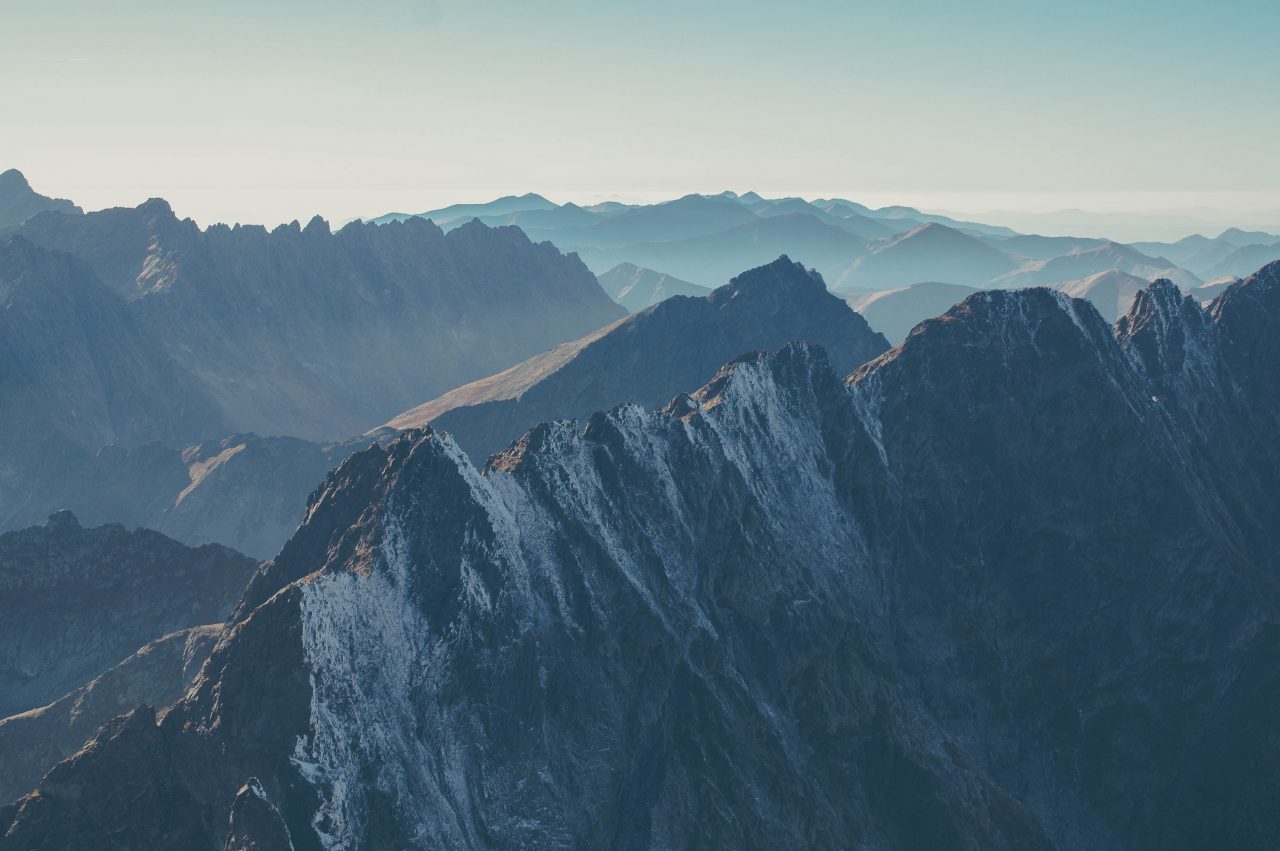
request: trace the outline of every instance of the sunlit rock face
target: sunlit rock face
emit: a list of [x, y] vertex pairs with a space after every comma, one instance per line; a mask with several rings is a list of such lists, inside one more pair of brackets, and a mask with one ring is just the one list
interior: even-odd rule
[[304, 526], [251, 584], [191, 695], [158, 723], [144, 710], [120, 721], [6, 812], [5, 848], [76, 843], [110, 829], [126, 843], [216, 847], [259, 826], [264, 844], [286, 831], [294, 848], [477, 847], [1264, 848], [1280, 826], [1271, 794], [1280, 779], [1276, 737], [1280, 489], [1274, 436], [1280, 267], [1269, 267], [1201, 309], [1166, 283], [1152, 286], [1113, 329], [1090, 304], [1047, 290], [977, 293], [842, 382], [818, 348], [798, 345], [729, 362], [704, 389], [655, 411], [624, 405], [577, 426], [539, 426], [479, 471], [448, 435], [418, 430], [349, 458], [313, 497]]

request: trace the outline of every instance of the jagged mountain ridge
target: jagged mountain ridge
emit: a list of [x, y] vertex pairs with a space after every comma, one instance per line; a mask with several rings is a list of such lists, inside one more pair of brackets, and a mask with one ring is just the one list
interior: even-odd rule
[[869, 253], [850, 262], [832, 273], [831, 284], [834, 289], [889, 289], [927, 281], [939, 281], [962, 285], [983, 285], [1018, 266], [1015, 259], [975, 237], [937, 223], [927, 223], [876, 245]]
[[[581, 263], [546, 244], [532, 244], [519, 229], [464, 225], [447, 234], [421, 218], [383, 226], [351, 224], [332, 234], [324, 221], [275, 228], [214, 226], [202, 231], [190, 220], [179, 220], [164, 201], [152, 200], [135, 209], [110, 210], [79, 216], [40, 214], [17, 229], [22, 238], [47, 250], [65, 251], [81, 259], [117, 297], [141, 336], [164, 352], [191, 389], [176, 394], [170, 409], [214, 406], [213, 415], [192, 416], [203, 428], [172, 427], [179, 434], [158, 436], [176, 447], [241, 431], [335, 441], [360, 433], [412, 404], [588, 332], [623, 315]], [[108, 441], [98, 432], [67, 435], [92, 447], [112, 442], [131, 447], [158, 437], [122, 428]], [[18, 373], [38, 368], [43, 361], [35, 354], [13, 366]], [[172, 418], [169, 408], [147, 409], [150, 419]], [[105, 415], [83, 412], [78, 419], [96, 425]], [[106, 369], [112, 364], [110, 351], [94, 353]]]
[[744, 269], [761, 265], [782, 254], [804, 258], [807, 264], [825, 274], [851, 259], [866, 254], [866, 241], [841, 227], [823, 222], [811, 215], [800, 213], [757, 217], [749, 213], [751, 218], [740, 224], [707, 234], [657, 241], [636, 242], [616, 247], [594, 247], [573, 244], [572, 237], [563, 237], [560, 244], [571, 246], [589, 267], [603, 272], [624, 261], [662, 270], [699, 285], [714, 286]]
[[674, 297], [573, 343], [561, 346], [494, 376], [464, 386], [402, 414], [386, 424], [398, 430], [433, 423], [436, 429], [448, 431], [478, 464], [541, 421], [582, 418], [629, 400], [653, 408], [679, 393], [695, 389], [724, 362], [746, 351], [775, 348], [789, 341], [815, 342], [825, 347], [837, 369], [847, 372], [887, 350], [888, 342], [826, 288], [821, 276], [784, 256], [764, 266], [743, 273], [702, 298]]
[[158, 723], [144, 710], [103, 731], [93, 747], [58, 768], [18, 807], [0, 848], [75, 842], [109, 828], [121, 843], [220, 847], [232, 816], [252, 806], [263, 829], [299, 848], [441, 844], [452, 847], [611, 846], [1094, 848], [1268, 847], [1280, 826], [1267, 790], [1280, 781], [1272, 717], [1277, 678], [1277, 450], [1280, 265], [1226, 290], [1205, 312], [1166, 282], [1145, 291], [1113, 331], [1087, 303], [1045, 290], [977, 293], [841, 384], [816, 351], [802, 346], [733, 362], [700, 392], [652, 413], [629, 405], [592, 418], [585, 428], [539, 426], [480, 476], [449, 438], [422, 432], [352, 456], [315, 497], [305, 525], [253, 584], [193, 693]]

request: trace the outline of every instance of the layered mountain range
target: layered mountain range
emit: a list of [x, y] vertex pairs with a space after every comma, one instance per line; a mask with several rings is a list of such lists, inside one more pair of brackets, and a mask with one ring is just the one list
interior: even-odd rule
[[[532, 244], [520, 229], [466, 225], [447, 234], [421, 218], [385, 226], [351, 224], [334, 234], [323, 220], [275, 228], [214, 226], [204, 230], [176, 216], [164, 201], [152, 200], [136, 208], [108, 210], [79, 216], [45, 213], [29, 219], [0, 244], [9, 361], [6, 369], [31, 384], [62, 387], [55, 411], [24, 397], [20, 408], [26, 421], [45, 421], [78, 443], [136, 445], [156, 438], [181, 445], [239, 431], [327, 440], [356, 434], [411, 404], [585, 333], [623, 315], [583, 265], [546, 244]], [[116, 329], [88, 321], [90, 313], [111, 316]], [[6, 381], [5, 411], [19, 408]], [[152, 374], [134, 378], [138, 365], [149, 364]], [[168, 405], [155, 405], [145, 393], [166, 397]], [[105, 390], [98, 373], [118, 383]], [[81, 364], [67, 362], [82, 351]]]
[[[873, 329], [882, 332], [891, 343], [901, 342], [913, 328], [922, 322], [945, 312], [979, 289], [973, 287], [935, 282], [923, 282], [889, 290], [870, 290], [842, 295], [852, 308], [864, 316]], [[1108, 322], [1113, 322], [1127, 312], [1139, 293], [1150, 285], [1149, 280], [1115, 269], [1110, 269], [1087, 277], [1053, 284], [1053, 288], [1076, 298], [1088, 299]], [[1205, 306], [1239, 279], [1200, 285], [1186, 292]]]
[[386, 425], [399, 430], [431, 424], [438, 430], [448, 431], [478, 465], [540, 422], [579, 419], [628, 401], [655, 408], [678, 393], [694, 390], [722, 363], [746, 351], [775, 348], [791, 340], [823, 345], [835, 367], [846, 373], [889, 349], [886, 340], [868, 326], [867, 322], [827, 290], [820, 276], [785, 257], [744, 273], [704, 297], [675, 297], [572, 343], [568, 343], [493, 376], [474, 382], [401, 414]]
[[353, 455], [325, 480], [296, 535], [246, 589], [225, 634], [186, 697], [162, 714], [145, 706], [105, 726], [82, 752], [51, 770], [34, 793], [0, 812], [4, 848], [117, 846], [210, 848], [491, 847], [1268, 848], [1280, 830], [1273, 794], [1280, 772], [1273, 717], [1280, 686], [1274, 660], [1280, 649], [1280, 455], [1272, 439], [1280, 422], [1280, 264], [1271, 265], [1202, 306], [1165, 280], [1144, 289], [1113, 328], [1089, 303], [1049, 289], [977, 292], [842, 381], [818, 347], [799, 345], [734, 359], [700, 390], [652, 411], [628, 404], [575, 424], [542, 425], [478, 471], [450, 436], [423, 429]]
[[[1150, 281], [1163, 276], [1188, 289], [1224, 276], [1241, 277], [1280, 257], [1280, 236], [1231, 228], [1217, 237], [1192, 236], [1175, 243], [1140, 243], [1125, 245], [1097, 237], [1022, 235], [1007, 228], [933, 214], [900, 205], [875, 209], [844, 199], [765, 198], [756, 193], [691, 195], [658, 204], [630, 205], [614, 202], [586, 207], [570, 204], [558, 206], [540, 195], [509, 196], [487, 204], [459, 205], [419, 214], [449, 230], [477, 218], [487, 224], [516, 224], [536, 239], [548, 239], [563, 250], [577, 252], [592, 270], [602, 276], [620, 264], [630, 264], [702, 286], [714, 287], [743, 269], [760, 265], [781, 254], [799, 258], [822, 273], [832, 288], [854, 293], [866, 289], [893, 289], [927, 281], [964, 286], [1004, 288], [1061, 284], [1115, 269]], [[376, 218], [380, 222], [411, 218], [403, 213]]]
[[518, 228], [470, 224], [445, 233], [422, 219], [384, 226], [352, 224], [334, 233], [322, 219], [275, 228], [214, 226], [204, 229], [177, 217], [164, 201], [83, 214], [71, 204], [37, 195], [16, 171], [0, 176], [0, 205], [11, 225], [0, 237], [0, 511], [0, 529], [22, 528], [63, 507], [76, 510], [87, 520], [159, 528], [189, 543], [225, 542], [266, 558], [275, 553], [301, 517], [306, 495], [354, 447], [348, 440], [413, 405], [626, 316], [580, 262], [547, 244], [533, 244]]

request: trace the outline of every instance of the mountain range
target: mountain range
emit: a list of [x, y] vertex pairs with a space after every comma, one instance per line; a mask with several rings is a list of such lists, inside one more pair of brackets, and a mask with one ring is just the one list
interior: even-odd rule
[[[82, 321], [32, 339], [30, 329], [40, 327], [44, 310], [66, 312], [68, 306], [51, 304], [31, 267], [61, 263], [65, 268], [59, 285], [76, 307], [118, 314], [122, 337], [137, 339], [135, 358], [173, 371], [145, 389], [170, 397], [168, 406], [80, 411], [75, 424], [58, 422], [58, 430], [91, 445], [165, 439], [185, 443], [240, 431], [322, 440], [349, 437], [411, 404], [605, 324], [625, 313], [606, 296], [586, 268], [547, 245], [532, 244], [520, 229], [468, 225], [446, 233], [421, 218], [384, 226], [352, 224], [333, 234], [322, 219], [275, 228], [213, 226], [202, 231], [191, 220], [179, 220], [164, 201], [152, 200], [136, 208], [107, 210], [78, 216], [44, 213], [27, 220], [0, 245], [0, 255], [16, 255], [23, 267], [6, 275], [10, 303], [21, 297], [24, 317], [14, 318], [15, 370], [30, 376], [50, 367], [51, 352], [82, 348], [99, 370], [113, 372], [120, 357], [95, 338], [85, 339]], [[68, 393], [90, 398], [94, 377], [56, 365]], [[121, 367], [122, 381], [133, 373]], [[504, 334], [488, 333], [497, 324]]]
[[888, 343], [840, 299], [828, 292], [820, 276], [783, 256], [768, 265], [743, 273], [703, 298], [676, 296], [575, 342], [568, 343], [493, 376], [474, 382], [401, 414], [386, 425], [399, 431], [428, 425], [451, 433], [455, 441], [479, 464], [540, 423], [587, 418], [590, 414], [630, 401], [653, 408], [697, 387], [723, 362], [745, 352], [800, 341], [823, 345], [837, 368], [847, 372], [888, 350]]
[[519, 228], [468, 224], [445, 233], [421, 218], [383, 226], [352, 223], [334, 234], [322, 219], [275, 228], [217, 225], [204, 229], [177, 217], [165, 201], [87, 213], [63, 202], [28, 203], [34, 192], [14, 171], [0, 181], [0, 209], [25, 211], [0, 237], [0, 456], [0, 530], [27, 526], [60, 508], [74, 508], [88, 520], [159, 528], [189, 543], [223, 542], [269, 558], [300, 520], [306, 496], [330, 468], [359, 445], [345, 442], [413, 405], [626, 316], [581, 263], [546, 244], [533, 244]]
[[85, 749], [50, 771], [33, 794], [0, 811], [1, 848], [86, 847], [102, 837], [128, 847], [840, 847], [1012, 849], [1270, 848], [1280, 822], [1270, 791], [1280, 783], [1273, 715], [1280, 684], [1273, 661], [1280, 649], [1280, 455], [1271, 439], [1280, 425], [1280, 264], [1271, 265], [1201, 306], [1166, 280], [1147, 286], [1113, 327], [1087, 302], [1047, 289], [978, 292], [842, 380], [818, 347], [800, 344], [732, 359], [700, 390], [654, 410], [626, 404], [576, 425], [541, 426], [478, 471], [450, 436], [420, 429], [353, 455], [325, 480], [297, 533], [247, 587], [225, 633], [186, 696], [164, 714], [144, 706], [106, 725]]
[[[1177, 243], [1138, 243], [1128, 246], [1096, 237], [1024, 235], [1007, 228], [892, 206], [875, 209], [844, 199], [765, 198], [758, 194], [725, 192], [715, 195], [690, 195], [658, 204], [630, 205], [614, 202], [586, 207], [570, 204], [557, 206], [542, 196], [524, 196], [529, 209], [520, 211], [521, 199], [509, 196], [487, 204], [459, 205], [419, 214], [451, 229], [475, 217], [488, 224], [517, 224], [535, 239], [550, 241], [563, 251], [577, 253], [598, 276], [621, 264], [632, 264], [706, 287], [715, 287], [742, 269], [757, 266], [781, 254], [797, 257], [823, 274], [833, 288], [849, 292], [865, 289], [891, 289], [926, 282], [997, 288], [1058, 284], [1115, 269], [1150, 280], [1163, 276], [1188, 289], [1223, 275], [1241, 277], [1280, 257], [1280, 236], [1231, 228], [1217, 237], [1192, 236]], [[375, 218], [375, 222], [409, 218], [402, 213]]]

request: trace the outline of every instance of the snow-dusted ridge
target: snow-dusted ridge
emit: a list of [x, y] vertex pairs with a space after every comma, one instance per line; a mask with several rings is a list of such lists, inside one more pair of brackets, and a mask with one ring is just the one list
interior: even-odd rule
[[[413, 845], [483, 846], [492, 814], [477, 813], [470, 778], [493, 747], [466, 694], [448, 695], [465, 667], [502, 664], [479, 641], [498, 628], [501, 646], [581, 639], [617, 628], [621, 592], [678, 648], [723, 641], [724, 617], [705, 596], [706, 567], [698, 560], [707, 518], [696, 504], [702, 482], [731, 482], [741, 511], [756, 518], [738, 532], [767, 549], [775, 570], [799, 570], [809, 591], [793, 602], [801, 608], [817, 600], [839, 600], [871, 624], [885, 617], [879, 590], [885, 581], [858, 520], [860, 511], [838, 487], [831, 458], [845, 455], [892, 481], [896, 458], [886, 445], [881, 409], [895, 390], [883, 374], [932, 344], [917, 336], [859, 372], [841, 388], [819, 350], [800, 345], [734, 362], [682, 407], [657, 412], [626, 405], [595, 416], [583, 427], [567, 422], [542, 426], [479, 472], [447, 434], [422, 433], [409, 456], [430, 455], [433, 476], [468, 519], [447, 531], [447, 549], [436, 538], [438, 502], [427, 510], [414, 489], [397, 490], [384, 509], [384, 528], [371, 574], [336, 571], [304, 586], [301, 605], [313, 694], [311, 732], [296, 745], [295, 761], [323, 794], [313, 825], [328, 847], [348, 847], [369, 830], [369, 795], [390, 799]], [[1090, 303], [1049, 290], [976, 293], [941, 322], [982, 328], [981, 346], [996, 342], [1007, 369], [1025, 346], [1049, 359], [1062, 346], [1093, 353], [1110, 386], [1136, 418], [1147, 409], [1145, 380]], [[490, 792], [511, 798], [523, 778], [540, 778], [553, 802], [564, 787], [547, 739], [505, 769]], [[503, 836], [518, 844], [571, 830], [557, 810], [549, 803], [539, 819], [507, 812]], [[797, 747], [775, 707], [763, 700], [754, 709], [788, 754]], [[448, 603], [424, 609], [418, 585], [448, 584]], [[1160, 323], [1182, 321], [1183, 306], [1162, 298], [1158, 284], [1156, 312], [1175, 310]], [[555, 678], [543, 662], [535, 692]], [[1080, 336], [1077, 344], [1055, 335], [1058, 324]], [[744, 693], [754, 690], [741, 671], [733, 676]]]
[[[198, 812], [215, 847], [229, 796], [254, 776], [298, 847], [709, 847], [1098, 849], [1266, 846], [1280, 815], [1254, 792], [1280, 783], [1273, 719], [1280, 649], [1280, 456], [1270, 438], [1280, 420], [1278, 267], [1223, 294], [1207, 312], [1156, 287], [1112, 330], [1090, 305], [1042, 290], [976, 294], [841, 382], [815, 348], [798, 345], [734, 360], [701, 389], [656, 411], [625, 405], [586, 420], [540, 425], [479, 471], [447, 435], [421, 430], [355, 455], [330, 475], [293, 540], [260, 575], [196, 689], [156, 729], [138, 721], [92, 750], [26, 803], [10, 836], [39, 848], [42, 825], [68, 824], [95, 801], [83, 773], [120, 761], [120, 783], [146, 828]], [[153, 753], [177, 772], [149, 770]]]

